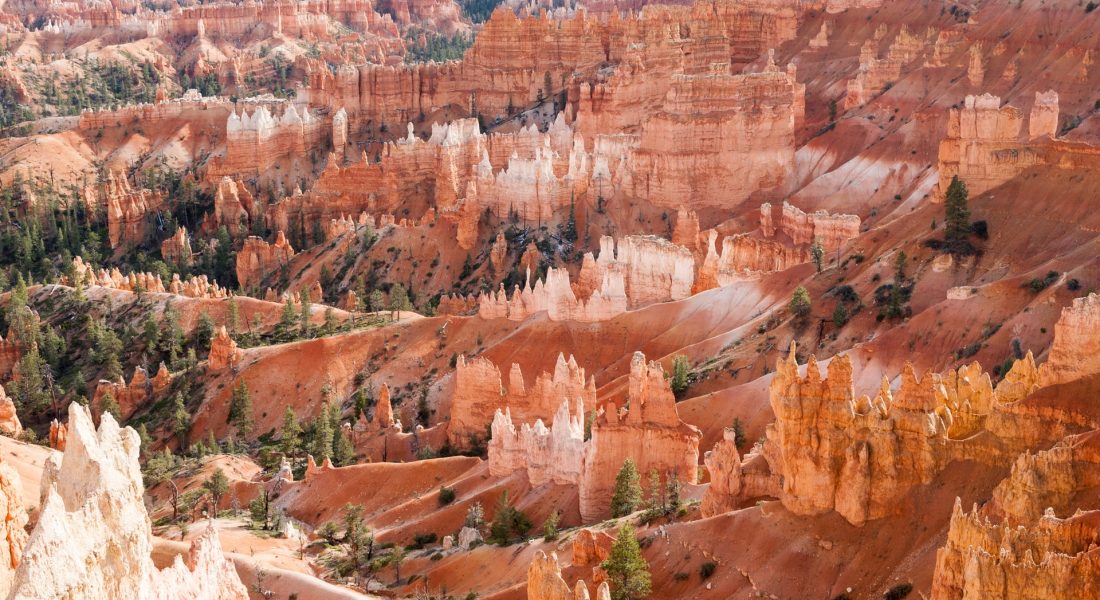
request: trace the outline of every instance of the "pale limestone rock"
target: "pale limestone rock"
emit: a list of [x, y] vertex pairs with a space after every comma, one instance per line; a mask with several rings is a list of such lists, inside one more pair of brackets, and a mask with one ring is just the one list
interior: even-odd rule
[[460, 531], [458, 537], [458, 546], [464, 550], [468, 550], [475, 544], [482, 542], [482, 537], [480, 533], [477, 529], [469, 527], [463, 527]]
[[74, 402], [69, 408], [69, 437], [63, 457], [55, 454], [48, 459], [42, 477], [43, 504], [38, 523], [27, 543], [12, 586], [11, 600], [94, 599], [143, 600], [156, 598], [218, 600], [246, 600], [247, 592], [231, 565], [222, 555], [215, 539], [198, 539], [185, 566], [180, 563], [164, 572], [156, 570], [151, 560], [152, 540], [150, 524], [143, 501], [144, 492], [138, 459], [140, 441], [134, 429], [121, 429], [110, 415], [104, 415], [98, 432], [93, 427], [90, 411]]
[[6, 596], [12, 586], [15, 570], [19, 565], [28, 536], [25, 529], [29, 517], [23, 505], [23, 491], [20, 476], [8, 465], [0, 461], [0, 516], [2, 520], [0, 524], [0, 562], [0, 595]]

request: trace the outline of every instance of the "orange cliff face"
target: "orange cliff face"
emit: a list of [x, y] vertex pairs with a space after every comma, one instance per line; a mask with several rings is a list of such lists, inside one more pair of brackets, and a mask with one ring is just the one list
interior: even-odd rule
[[278, 230], [274, 243], [269, 243], [261, 238], [254, 236], [249, 236], [244, 242], [241, 250], [236, 255], [236, 270], [238, 285], [245, 290], [254, 289], [271, 274], [276, 273], [279, 269], [288, 264], [295, 254], [294, 249], [287, 240], [282, 230]]

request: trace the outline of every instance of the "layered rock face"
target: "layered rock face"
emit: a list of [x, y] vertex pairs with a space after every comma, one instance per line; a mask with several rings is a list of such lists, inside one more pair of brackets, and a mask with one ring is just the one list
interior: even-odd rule
[[925, 44], [921, 38], [911, 35], [905, 25], [891, 44], [884, 58], [878, 59], [876, 49], [877, 39], [868, 39], [861, 48], [859, 72], [855, 78], [848, 81], [844, 105], [845, 109], [851, 109], [862, 105], [884, 90], [888, 84], [899, 80], [903, 67], [914, 60], [923, 49]]
[[737, 500], [741, 493], [742, 481], [742, 469], [741, 458], [736, 446], [734, 429], [726, 428], [723, 434], [723, 439], [718, 442], [713, 449], [704, 455], [704, 461], [710, 477], [710, 483], [700, 506], [701, 513], [705, 518], [733, 510], [737, 507]]
[[727, 285], [737, 281], [759, 277], [763, 273], [780, 271], [811, 261], [811, 246], [816, 241], [826, 250], [833, 251], [860, 234], [861, 221], [857, 215], [833, 214], [820, 210], [809, 214], [784, 201], [778, 211], [769, 203], [763, 203], [760, 208], [760, 226], [759, 231], [724, 237], [720, 254], [716, 249], [717, 231], [707, 230], [707, 251], [699, 270], [696, 291]]
[[[297, 163], [308, 157], [309, 151], [322, 143], [331, 132], [331, 124], [327, 127], [323, 120], [307, 108], [298, 109], [293, 105], [287, 104], [280, 115], [273, 115], [268, 106], [261, 105], [249, 113], [244, 109], [239, 116], [234, 108], [226, 123], [226, 147], [224, 159], [211, 164], [208, 176], [217, 177], [230, 175], [255, 177], [263, 175], [281, 160], [285, 159]], [[307, 172], [309, 165], [303, 162], [295, 167]]]
[[938, 166], [940, 177], [933, 197], [941, 201], [953, 176], [958, 176], [966, 185], [972, 198], [1004, 183], [1033, 165], [1053, 165], [1059, 168], [1093, 168], [1097, 161], [1095, 149], [1087, 144], [1051, 141], [1057, 132], [1059, 110], [1057, 93], [1052, 90], [1047, 92], [1036, 92], [1026, 133], [1024, 129], [1024, 116], [1021, 110], [1009, 105], [1001, 107], [1001, 98], [988, 94], [966, 97], [962, 108], [949, 110], [947, 137], [940, 142]]
[[248, 187], [242, 182], [226, 176], [220, 179], [216, 186], [213, 218], [214, 222], [208, 225], [207, 229], [212, 230], [224, 225], [232, 236], [237, 236], [248, 230], [253, 217], [259, 207]]
[[[1023, 450], [1008, 434], [991, 427], [988, 421], [1036, 388], [1035, 363], [1019, 360], [996, 391], [978, 365], [967, 366], [943, 376], [927, 373], [921, 379], [907, 366], [897, 393], [892, 393], [885, 378], [875, 398], [854, 396], [851, 363], [845, 355], [832, 358], [825, 379], [812, 356], [802, 377], [792, 355], [779, 362], [770, 390], [770, 400], [777, 419], [769, 428], [765, 455], [774, 473], [782, 476], [783, 485], [780, 497], [785, 507], [798, 514], [816, 514], [834, 510], [856, 525], [891, 514], [899, 497], [915, 485], [928, 483], [951, 459], [968, 459], [995, 464]], [[986, 429], [1003, 438], [1000, 444], [990, 444], [973, 436]], [[1011, 419], [1014, 428], [1028, 428], [1017, 419]]]
[[580, 490], [580, 512], [583, 522], [593, 522], [610, 517], [610, 500], [613, 494], [615, 479], [627, 458], [632, 459], [642, 474], [656, 470], [664, 480], [674, 476], [684, 483], [695, 483], [697, 474], [698, 448], [701, 435], [698, 429], [681, 421], [677, 415], [675, 399], [659, 363], [647, 363], [644, 355], [637, 351], [632, 359], [625, 407], [620, 412], [613, 403], [605, 404], [605, 409], [592, 426], [592, 436], [585, 451]]
[[[804, 85], [797, 82], [793, 65], [782, 71], [770, 61], [763, 73], [733, 74], [726, 65], [705, 73], [680, 73], [672, 76], [663, 107], [642, 124], [638, 148], [633, 154], [633, 194], [661, 206], [678, 207], [726, 206], [733, 205], [762, 189], [778, 188], [784, 183], [789, 166], [794, 160], [794, 129], [804, 110]], [[578, 119], [586, 117], [582, 110]]]
[[15, 405], [11, 398], [8, 397], [3, 387], [4, 386], [0, 386], [0, 433], [13, 437], [19, 437], [24, 431], [17, 414]]
[[246, 600], [249, 594], [218, 546], [216, 533], [197, 540], [186, 565], [180, 562], [165, 571], [157, 571], [151, 560], [152, 542], [151, 527], [143, 502], [143, 488], [138, 458], [140, 441], [134, 429], [121, 429], [110, 415], [104, 415], [98, 432], [93, 427], [90, 412], [75, 402], [69, 406], [69, 437], [64, 455], [51, 455], [43, 474], [42, 485], [44, 501], [38, 523], [27, 542], [12, 585], [12, 599], [109, 598], [142, 600], [156, 597], [222, 600]]
[[582, 296], [593, 293], [613, 274], [620, 274], [625, 283], [629, 308], [635, 308], [653, 303], [680, 300], [690, 296], [694, 280], [694, 258], [688, 249], [655, 236], [627, 236], [619, 240], [617, 251], [615, 240], [609, 236], [602, 236], [600, 240], [600, 251], [597, 259], [589, 252], [584, 256], [575, 291]]
[[1088, 296], [1074, 299], [1071, 305], [1063, 308], [1060, 317], [1054, 326], [1054, 338], [1048, 354], [1048, 360], [1040, 368], [1040, 377], [1043, 385], [1048, 386], [1067, 382], [1092, 373], [1100, 372], [1100, 337], [1097, 333], [1100, 329], [1100, 296], [1091, 292]]
[[532, 423], [538, 420], [555, 424], [562, 402], [568, 402], [567, 413], [583, 415], [586, 409], [596, 406], [594, 378], [586, 378], [585, 372], [571, 356], [568, 360], [560, 354], [553, 373], [542, 372], [529, 388], [518, 364], [513, 364], [510, 370], [507, 387], [503, 387], [500, 370], [483, 356], [469, 361], [461, 355], [456, 365], [454, 394], [451, 407], [451, 417], [448, 427], [448, 438], [455, 447], [466, 447], [472, 436], [482, 437], [486, 426], [496, 422], [495, 414], [501, 410], [509, 412], [508, 426], [513, 416], [522, 423]]
[[251, 289], [257, 286], [267, 277], [289, 263], [295, 254], [294, 249], [287, 240], [283, 231], [278, 230], [274, 243], [269, 243], [261, 238], [254, 236], [248, 236], [236, 257], [236, 272], [239, 285], [243, 289]]

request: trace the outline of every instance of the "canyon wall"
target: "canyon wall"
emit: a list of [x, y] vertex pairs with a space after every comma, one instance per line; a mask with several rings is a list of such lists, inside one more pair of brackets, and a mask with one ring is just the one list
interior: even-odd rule
[[617, 251], [615, 240], [609, 236], [601, 236], [598, 259], [590, 253], [585, 253], [575, 289], [579, 296], [590, 294], [600, 288], [600, 284], [613, 273], [621, 274], [625, 283], [629, 308], [636, 308], [653, 303], [680, 300], [690, 296], [694, 279], [694, 258], [689, 250], [656, 236], [625, 236], [619, 240]]

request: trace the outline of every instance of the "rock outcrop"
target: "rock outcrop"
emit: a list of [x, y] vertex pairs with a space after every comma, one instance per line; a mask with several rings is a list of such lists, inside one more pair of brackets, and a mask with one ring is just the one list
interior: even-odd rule
[[545, 280], [539, 280], [532, 286], [529, 272], [524, 288], [515, 287], [510, 299], [502, 286], [498, 291], [481, 294], [478, 298], [478, 315], [486, 319], [506, 318], [515, 321], [521, 321], [536, 313], [546, 312], [549, 319], [556, 321], [598, 322], [610, 319], [627, 311], [628, 301], [623, 273], [609, 270], [598, 287], [587, 300], [578, 299], [570, 283], [568, 272], [564, 269], [555, 269], [551, 267], [547, 271]]
[[108, 172], [106, 179], [98, 184], [88, 185], [84, 190], [84, 202], [89, 206], [106, 211], [108, 228], [108, 238], [112, 248], [130, 247], [144, 241], [150, 232], [150, 217], [162, 207], [165, 199], [162, 193], [146, 189], [134, 189], [125, 174]]
[[281, 229], [276, 235], [274, 243], [269, 243], [256, 236], [250, 236], [246, 238], [241, 249], [236, 255], [236, 271], [239, 285], [243, 289], [252, 289], [260, 284], [270, 275], [287, 265], [294, 256], [295, 252]]
[[236, 343], [229, 335], [225, 327], [221, 326], [216, 331], [215, 335], [212, 339], [208, 359], [207, 368], [212, 371], [219, 371], [228, 368], [235, 368], [239, 363], [242, 357], [242, 353], [238, 348]]
[[576, 288], [577, 295], [584, 297], [600, 289], [602, 283], [613, 274], [620, 275], [625, 282], [628, 306], [634, 308], [653, 303], [680, 300], [690, 296], [694, 279], [694, 258], [688, 249], [655, 236], [625, 236], [616, 243], [611, 236], [601, 236], [599, 257], [595, 257], [590, 253], [585, 253]]
[[28, 537], [25, 528], [28, 522], [28, 514], [23, 503], [23, 489], [20, 477], [13, 468], [4, 462], [0, 462], [0, 524], [0, 593], [6, 597], [11, 589], [15, 570], [20, 564]]
[[529, 386], [518, 364], [513, 364], [510, 370], [506, 388], [503, 383], [500, 371], [493, 363], [482, 357], [470, 360], [461, 355], [456, 364], [454, 393], [451, 406], [451, 416], [448, 427], [448, 438], [455, 447], [465, 447], [470, 441], [470, 436], [483, 436], [486, 426], [497, 422], [497, 411], [506, 411], [509, 428], [513, 418], [522, 423], [533, 423], [538, 420], [554, 424], [563, 402], [568, 402], [567, 413], [582, 415], [596, 404], [594, 378], [587, 377], [583, 368], [578, 366], [571, 355], [568, 360], [559, 354], [553, 373], [541, 372]]
[[8, 397], [2, 385], [0, 388], [0, 433], [12, 437], [18, 437], [23, 433], [23, 428], [17, 414], [16, 407], [12, 399]]
[[[591, 598], [587, 586], [583, 580], [578, 580], [572, 591], [563, 578], [556, 553], [547, 554], [539, 549], [533, 559], [527, 573], [527, 600], [587, 600]], [[596, 592], [596, 600], [610, 600], [610, 589], [606, 581], [598, 585]]]
[[603, 412], [592, 425], [592, 434], [585, 450], [580, 487], [580, 513], [583, 522], [594, 522], [610, 516], [610, 500], [613, 494], [615, 479], [627, 458], [633, 460], [641, 474], [657, 470], [663, 481], [673, 477], [684, 483], [695, 483], [697, 475], [698, 449], [701, 435], [698, 429], [683, 422], [678, 418], [675, 399], [659, 363], [648, 363], [642, 353], [636, 352], [632, 359], [625, 404], [621, 411], [612, 403], [606, 404]]
[[91, 402], [96, 414], [101, 414], [104, 397], [110, 395], [116, 402], [121, 413], [117, 416], [119, 420], [125, 421], [139, 408], [143, 406], [150, 398], [155, 397], [163, 393], [171, 383], [173, 377], [162, 362], [154, 378], [149, 378], [145, 370], [137, 366], [128, 385], [121, 377], [115, 382], [104, 380], [99, 380]]
[[715, 445], [714, 449], [705, 453], [704, 461], [710, 477], [710, 483], [700, 506], [701, 513], [705, 518], [736, 509], [742, 485], [742, 462], [735, 442], [736, 438], [734, 429], [725, 428], [722, 439]]
[[517, 431], [511, 417], [510, 409], [496, 411], [492, 424], [488, 451], [489, 473], [495, 476], [506, 476], [516, 471], [524, 471], [532, 485], [540, 485], [549, 481], [558, 484], [580, 484], [585, 445], [584, 438], [584, 411], [571, 412], [569, 400], [563, 400], [550, 428], [546, 427], [541, 419], [536, 420], [533, 426], [526, 423]]
[[185, 565], [180, 563], [162, 572], [153, 566], [151, 525], [142, 499], [144, 492], [138, 458], [140, 441], [134, 429], [121, 429], [110, 415], [103, 415], [98, 432], [93, 428], [90, 412], [75, 402], [69, 406], [69, 428], [71, 432], [64, 454], [50, 456], [42, 480], [43, 503], [38, 523], [27, 542], [12, 585], [11, 599], [27, 600], [60, 598], [142, 600], [158, 597], [183, 597], [216, 600], [245, 600], [249, 596], [231, 564], [222, 555], [214, 532], [197, 540]]
[[186, 267], [190, 265], [193, 253], [186, 227], [178, 227], [176, 234], [164, 240], [161, 244], [161, 256], [167, 263], [180, 267]]

